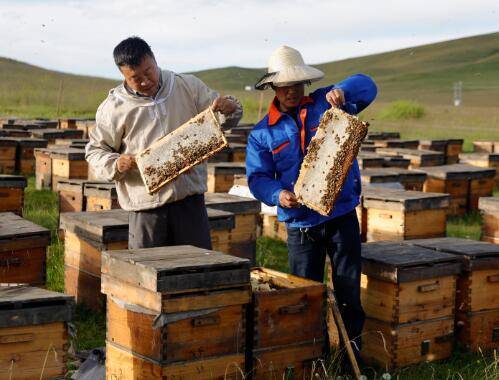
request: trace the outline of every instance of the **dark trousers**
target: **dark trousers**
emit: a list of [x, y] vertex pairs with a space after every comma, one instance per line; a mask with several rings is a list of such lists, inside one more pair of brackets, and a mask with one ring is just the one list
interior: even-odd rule
[[359, 226], [355, 210], [349, 213], [308, 229], [288, 227], [288, 257], [292, 274], [320, 282], [324, 280], [325, 259], [328, 254], [333, 267], [333, 282], [338, 305], [350, 339], [354, 341], [360, 351], [361, 344], [360, 334], [361, 335], [365, 317], [360, 298], [361, 252], [361, 244]]
[[128, 245], [130, 249], [158, 247], [161, 246], [184, 245], [192, 245], [200, 248], [211, 249], [210, 226], [204, 200], [204, 195], [200, 194], [187, 197], [179, 201], [166, 204], [160, 207], [151, 210], [135, 211], [129, 213], [129, 241]]

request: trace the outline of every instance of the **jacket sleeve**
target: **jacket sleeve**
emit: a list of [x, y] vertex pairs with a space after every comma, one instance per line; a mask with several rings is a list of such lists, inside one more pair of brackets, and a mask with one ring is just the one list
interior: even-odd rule
[[[198, 78], [191, 75], [190, 78], [191, 87], [193, 91], [194, 98], [198, 112], [201, 112], [210, 106], [219, 95], [218, 93], [210, 88], [202, 81]], [[230, 116], [221, 115], [221, 122], [222, 128], [226, 130], [236, 126], [242, 117], [243, 113], [242, 105], [236, 97], [227, 94], [226, 98], [233, 100], [237, 104], [236, 109]]]
[[275, 206], [279, 204], [279, 194], [283, 189], [279, 181], [275, 180], [275, 175], [276, 171], [271, 152], [264, 146], [258, 142], [252, 132], [248, 139], [246, 159], [246, 168], [249, 188], [252, 194], [259, 200], [270, 206]]
[[85, 151], [86, 153], [85, 158], [98, 177], [109, 181], [122, 179], [124, 174], [119, 173], [116, 167], [117, 161], [120, 155], [119, 150], [121, 145], [123, 133], [123, 128], [118, 128], [111, 122], [111, 118], [105, 102], [98, 110], [96, 116], [96, 127], [89, 133], [89, 142], [86, 146]]
[[377, 93], [377, 87], [373, 79], [366, 75], [362, 74], [355, 74], [338, 83], [330, 88], [338, 88], [343, 90], [345, 94], [345, 98], [347, 105], [350, 104], [355, 109], [355, 113], [359, 113], [370, 105], [376, 97]]

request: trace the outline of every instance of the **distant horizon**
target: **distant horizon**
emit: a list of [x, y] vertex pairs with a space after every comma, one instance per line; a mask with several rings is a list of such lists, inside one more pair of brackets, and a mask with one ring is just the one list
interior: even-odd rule
[[[378, 55], [389, 53], [396, 51], [408, 49], [418, 48], [426, 46], [458, 40], [482, 36], [499, 33], [499, 30], [493, 31], [443, 40], [434, 41], [417, 45], [409, 46], [377, 52], [370, 54], [363, 54], [334, 60], [324, 61], [317, 63], [306, 62], [309, 64], [315, 66], [332, 63], [346, 61], [346, 60]], [[68, 75], [82, 76], [102, 79], [114, 81], [122, 81], [122, 77], [119, 76], [118, 68], [116, 68], [117, 77], [111, 77], [82, 73], [64, 71], [56, 68], [45, 67], [32, 62], [25, 61], [10, 57], [0, 56], [2, 58], [40, 68], [46, 70]], [[244, 69], [251, 69], [258, 70], [265, 69], [265, 67], [257, 67], [233, 65], [229, 65], [227, 66], [223, 66], [203, 68], [197, 70], [175, 71], [181, 73], [193, 73], [214, 70], [219, 70], [234, 67]], [[158, 61], [158, 65], [163, 69], [171, 70], [171, 69], [162, 65]]]

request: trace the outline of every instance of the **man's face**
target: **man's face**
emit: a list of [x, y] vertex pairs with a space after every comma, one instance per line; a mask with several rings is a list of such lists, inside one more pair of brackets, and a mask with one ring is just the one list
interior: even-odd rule
[[292, 85], [283, 87], [277, 87], [273, 86], [276, 96], [279, 102], [281, 112], [286, 112], [294, 108], [298, 107], [299, 104], [304, 95], [304, 83], [300, 83]]
[[140, 94], [153, 97], [157, 94], [159, 83], [159, 71], [155, 59], [152, 57], [147, 55], [142, 60], [140, 64], [136, 66], [121, 66], [119, 68], [124, 77], [126, 82], [129, 87]]

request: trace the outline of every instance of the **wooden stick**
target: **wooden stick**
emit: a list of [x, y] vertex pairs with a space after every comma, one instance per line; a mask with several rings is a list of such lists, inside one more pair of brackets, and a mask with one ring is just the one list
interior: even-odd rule
[[333, 314], [335, 323], [336, 323], [339, 333], [342, 338], [345, 345], [350, 362], [356, 379], [360, 380], [361, 374], [355, 355], [352, 348], [351, 342], [345, 327], [343, 320], [341, 316], [333, 290], [327, 288], [328, 300], [328, 305], [331, 310]]

